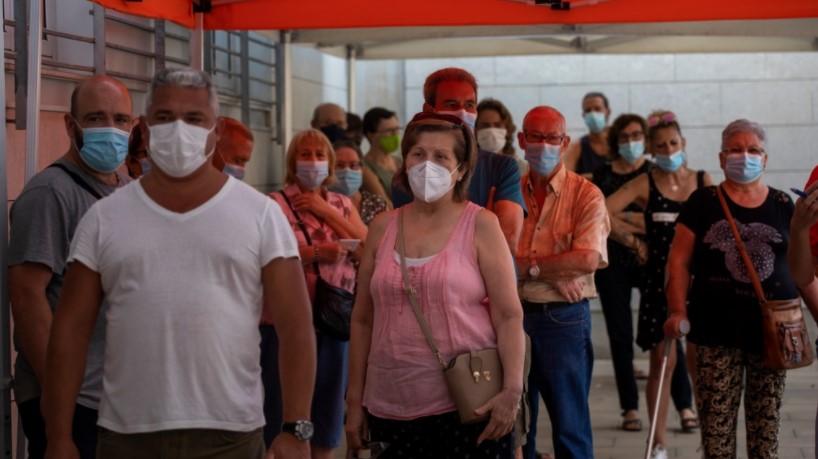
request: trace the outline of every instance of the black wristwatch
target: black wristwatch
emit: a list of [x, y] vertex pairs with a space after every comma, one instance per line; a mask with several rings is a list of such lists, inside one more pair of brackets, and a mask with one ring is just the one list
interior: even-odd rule
[[282, 432], [291, 434], [299, 440], [304, 441], [308, 441], [313, 437], [314, 431], [313, 423], [307, 420], [300, 420], [293, 422], [286, 422], [282, 424]]

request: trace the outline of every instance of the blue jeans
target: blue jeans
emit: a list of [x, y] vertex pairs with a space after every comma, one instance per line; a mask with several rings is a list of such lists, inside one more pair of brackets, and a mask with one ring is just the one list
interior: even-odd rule
[[593, 354], [589, 305], [587, 300], [572, 304], [562, 303], [539, 312], [526, 312], [524, 319], [524, 327], [532, 342], [532, 364], [529, 376], [529, 399], [531, 410], [531, 426], [524, 452], [525, 459], [536, 459], [536, 440], [539, 397], [543, 397], [552, 424], [552, 438], [556, 459], [593, 459], [593, 442], [588, 399], [590, 388], [593, 363]]

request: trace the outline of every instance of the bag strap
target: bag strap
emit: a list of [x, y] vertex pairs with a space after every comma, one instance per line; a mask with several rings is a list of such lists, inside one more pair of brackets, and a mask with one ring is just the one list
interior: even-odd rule
[[[289, 198], [284, 191], [285, 190], [280, 190], [279, 192], [283, 198], [292, 213], [296, 219], [299, 228], [303, 234], [308, 245], [312, 247], [312, 240], [307, 230], [306, 226], [301, 217], [299, 213], [296, 211]], [[313, 268], [318, 278], [321, 278], [321, 276], [317, 260], [314, 260], [312, 264], [313, 264]]]
[[58, 163], [54, 163], [47, 167], [50, 168], [56, 168], [61, 170], [67, 174], [75, 183], [98, 200], [102, 199], [103, 197], [99, 192], [94, 189], [80, 176], [75, 172], [71, 170], [63, 164]]
[[407, 295], [414, 314], [428, 344], [441, 366], [444, 370], [447, 366], [434, 340], [430, 327], [423, 314], [417, 298], [417, 293], [410, 283], [405, 254], [404, 217], [404, 208], [398, 209], [398, 241], [399, 247], [398, 252], [400, 257], [403, 286], [403, 290]]
[[751, 259], [748, 254], [735, 221], [730, 211], [722, 190], [721, 186], [716, 186], [716, 192], [736, 243], [737, 247], [747, 271], [747, 273], [751, 280], [758, 300], [763, 303], [767, 301], [762, 288], [760, 279]]

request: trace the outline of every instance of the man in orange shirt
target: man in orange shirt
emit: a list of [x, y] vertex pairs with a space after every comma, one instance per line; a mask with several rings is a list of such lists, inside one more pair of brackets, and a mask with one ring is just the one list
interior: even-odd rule
[[529, 377], [529, 401], [532, 411], [530, 431], [524, 457], [531, 459], [536, 457], [535, 437], [539, 401], [538, 396], [542, 396], [551, 418], [553, 443], [557, 459], [593, 458], [593, 445], [588, 400], [593, 362], [588, 299], [596, 296], [593, 273], [608, 264], [606, 240], [611, 228], [603, 194], [590, 181], [566, 169], [562, 161], [570, 142], [563, 115], [554, 108], [542, 106], [533, 108], [526, 116], [518, 138], [521, 148], [525, 150], [530, 172], [522, 180], [522, 192], [529, 213], [525, 219], [516, 257], [520, 282], [519, 289], [525, 314], [524, 327], [532, 341], [532, 365]]

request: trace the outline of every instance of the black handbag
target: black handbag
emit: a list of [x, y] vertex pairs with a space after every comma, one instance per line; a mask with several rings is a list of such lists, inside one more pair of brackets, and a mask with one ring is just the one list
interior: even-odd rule
[[[330, 284], [322, 278], [317, 261], [312, 264], [316, 275], [315, 297], [312, 305], [313, 319], [314, 326], [318, 332], [340, 341], [348, 341], [350, 337], [350, 328], [352, 309], [354, 302], [354, 294]], [[286, 194], [281, 190], [280, 193], [295, 217], [308, 245], [312, 245], [312, 241], [304, 223], [299, 214], [294, 208]]]

